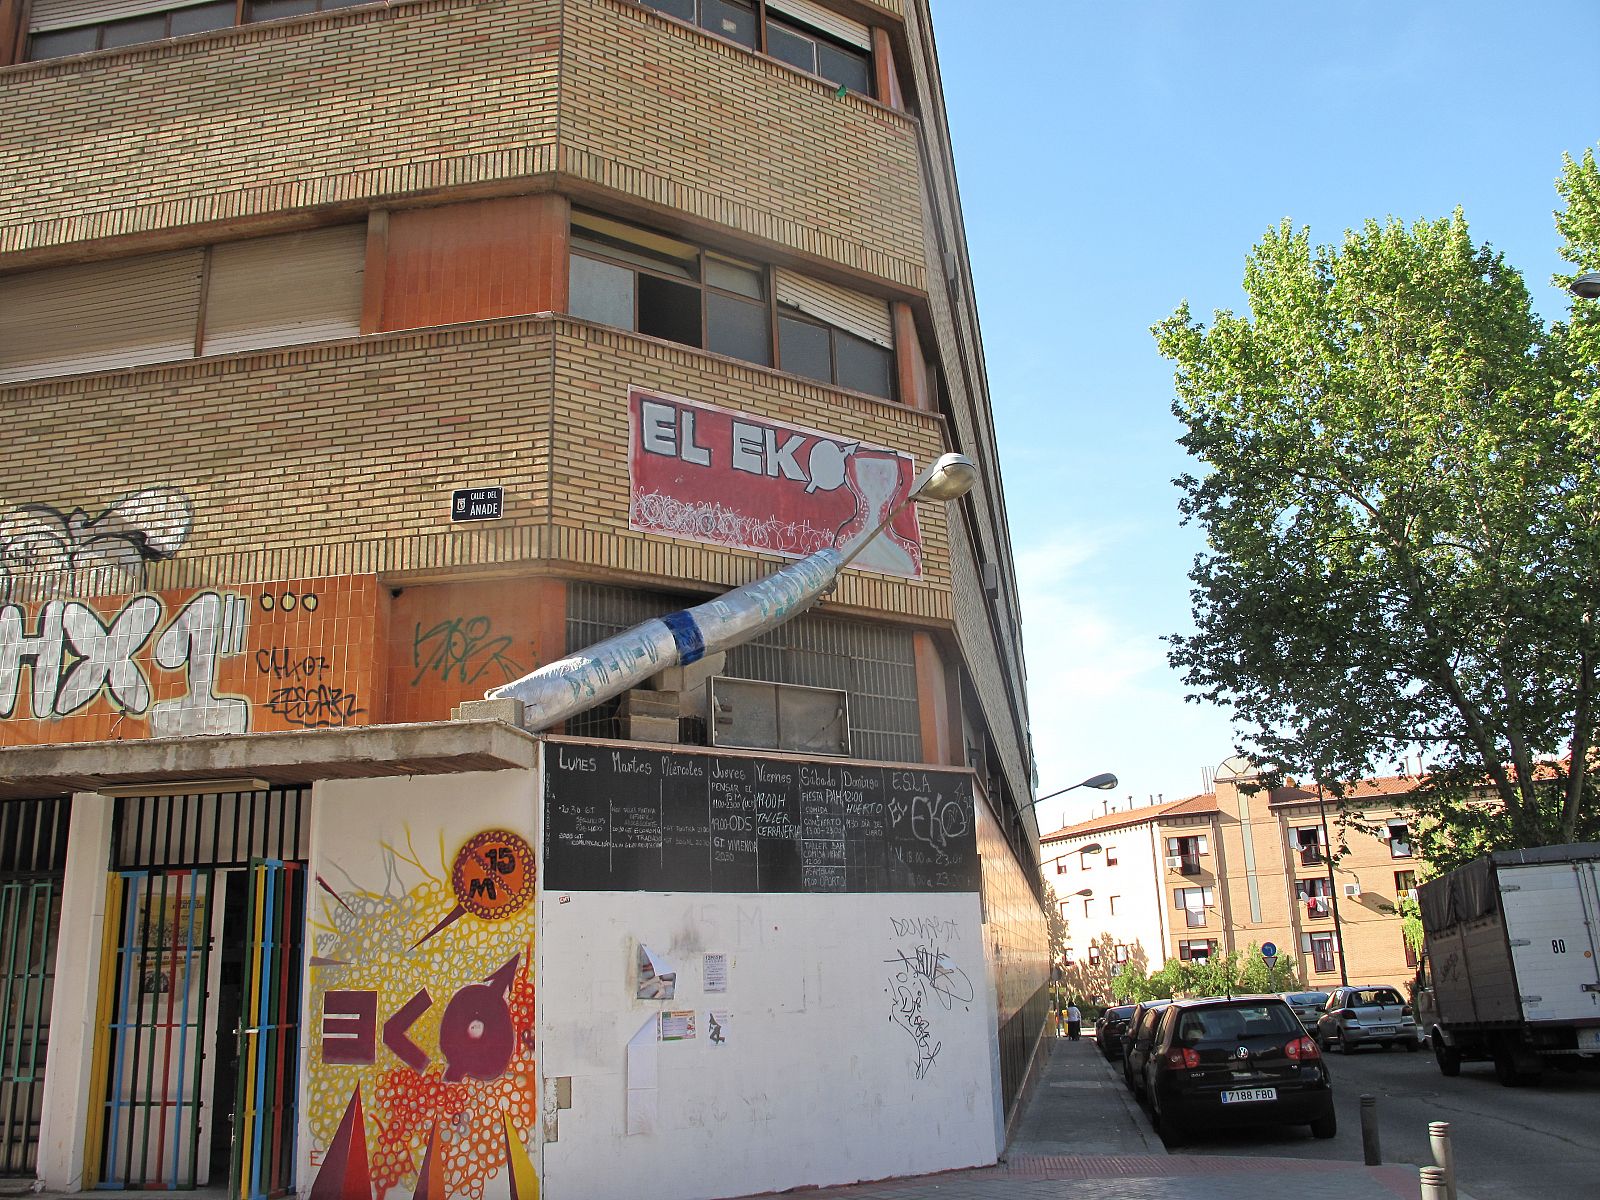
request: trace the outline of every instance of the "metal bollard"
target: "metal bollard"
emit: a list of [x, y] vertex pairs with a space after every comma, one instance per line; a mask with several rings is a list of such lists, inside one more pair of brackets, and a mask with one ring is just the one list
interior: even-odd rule
[[1435, 1166], [1442, 1172], [1447, 1191], [1447, 1200], [1456, 1200], [1457, 1192], [1450, 1128], [1449, 1122], [1438, 1121], [1429, 1123], [1430, 1142]]
[[1445, 1180], [1444, 1173], [1438, 1166], [1420, 1167], [1420, 1186], [1421, 1200], [1448, 1200], [1449, 1190]]
[[1360, 1098], [1360, 1119], [1364, 1160], [1365, 1164], [1369, 1166], [1381, 1165], [1382, 1161], [1376, 1109], [1376, 1097], [1370, 1094], [1363, 1094]]

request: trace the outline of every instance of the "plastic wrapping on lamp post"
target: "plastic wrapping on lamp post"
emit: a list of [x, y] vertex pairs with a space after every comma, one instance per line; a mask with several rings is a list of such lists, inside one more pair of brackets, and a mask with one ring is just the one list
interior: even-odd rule
[[905, 498], [850, 548], [829, 547], [711, 601], [647, 621], [487, 692], [486, 699], [516, 699], [524, 705], [523, 727], [533, 732], [545, 729], [632, 688], [671, 666], [690, 664], [743, 643], [797, 616], [834, 588], [841, 571], [910, 504], [921, 498], [950, 501], [970, 489], [977, 473], [967, 457], [954, 453], [942, 456], [913, 483]]

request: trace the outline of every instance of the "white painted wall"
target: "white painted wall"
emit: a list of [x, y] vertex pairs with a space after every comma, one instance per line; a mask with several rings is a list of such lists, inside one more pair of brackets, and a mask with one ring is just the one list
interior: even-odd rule
[[[977, 895], [718, 895], [574, 892], [540, 897], [540, 1043], [545, 1077], [571, 1076], [572, 1109], [560, 1113], [557, 1140], [545, 1144], [544, 1195], [551, 1200], [719, 1197], [987, 1164], [995, 1160], [992, 1000], [988, 1000]], [[670, 1002], [635, 999], [634, 956], [641, 941], [678, 968], [676, 995]], [[695, 1040], [651, 1044], [630, 1059], [627, 1043], [664, 1010], [696, 1013]], [[900, 961], [931, 947], [961, 972], [947, 986], [973, 999], [946, 1003]], [[921, 997], [928, 1061], [920, 1078], [917, 1039], [893, 1018], [904, 986]], [[727, 993], [703, 991], [703, 955], [729, 955]], [[729, 1011], [728, 1042], [718, 1047], [707, 1038], [707, 1012]], [[630, 1101], [636, 1118], [654, 1109], [650, 1131], [628, 1133]], [[655, 1096], [638, 1096], [653, 1072]]]
[[[1086, 962], [1088, 947], [1108, 933], [1116, 943], [1142, 946], [1151, 972], [1159, 968], [1166, 956], [1163, 915], [1161, 840], [1158, 836], [1152, 850], [1150, 821], [1113, 829], [1096, 831], [1050, 843], [1043, 850], [1043, 876], [1063, 902], [1068, 926], [1067, 944], [1078, 963]], [[1091, 916], [1085, 916], [1083, 898], [1075, 894], [1086, 888], [1093, 892]], [[1100, 845], [1100, 852], [1084, 856], [1080, 852], [1087, 846]], [[1117, 896], [1116, 914], [1110, 912], [1110, 897]], [[1109, 866], [1108, 857], [1113, 850], [1117, 862]]]

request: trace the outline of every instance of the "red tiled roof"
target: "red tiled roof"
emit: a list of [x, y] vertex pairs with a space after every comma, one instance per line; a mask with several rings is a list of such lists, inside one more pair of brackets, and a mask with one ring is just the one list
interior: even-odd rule
[[1207, 793], [1180, 800], [1108, 813], [1044, 835], [1040, 839], [1042, 845], [1086, 834], [1141, 824], [1172, 815], [1188, 815], [1216, 811], [1215, 795]]

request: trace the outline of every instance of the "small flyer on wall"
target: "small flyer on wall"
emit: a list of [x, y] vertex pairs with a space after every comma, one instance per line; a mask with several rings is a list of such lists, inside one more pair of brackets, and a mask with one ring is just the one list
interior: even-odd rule
[[660, 1014], [660, 1041], [692, 1040], [696, 1037], [695, 1024], [695, 1011], [665, 1011]]
[[720, 1047], [726, 1045], [728, 1040], [730, 1013], [725, 1010], [713, 1010], [708, 1013], [708, 1035], [707, 1039], [712, 1045]]
[[703, 966], [704, 978], [703, 989], [705, 993], [723, 993], [727, 992], [728, 972], [728, 956], [723, 953], [706, 953], [703, 957]]

